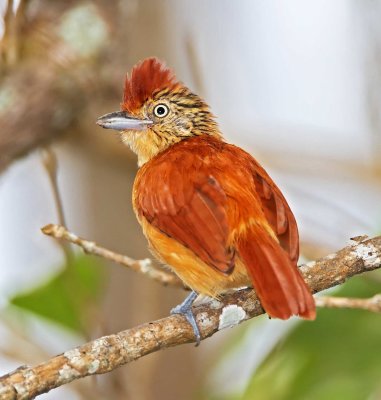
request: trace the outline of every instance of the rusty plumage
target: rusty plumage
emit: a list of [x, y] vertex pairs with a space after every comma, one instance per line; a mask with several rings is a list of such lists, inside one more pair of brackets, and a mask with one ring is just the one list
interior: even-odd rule
[[[263, 168], [247, 153], [212, 136], [199, 136], [182, 141], [158, 155], [139, 170], [134, 187], [134, 206], [139, 219], [145, 228], [145, 233], [154, 251], [164, 262], [169, 264], [188, 286], [210, 296], [217, 297], [226, 291], [253, 283], [267, 312], [271, 315], [283, 319], [295, 314], [310, 318], [314, 316], [314, 302], [296, 266], [299, 251], [297, 226], [293, 215], [284, 197]], [[196, 259], [201, 261], [204, 274], [195, 273]], [[194, 255], [187, 266], [184, 262], [190, 250]], [[177, 242], [174, 252], [173, 239]]]
[[126, 82], [122, 109], [146, 124], [138, 131], [128, 128], [122, 131], [123, 140], [137, 153], [140, 167], [133, 188], [133, 206], [151, 249], [158, 259], [169, 266], [194, 291], [217, 298], [226, 291], [244, 286], [254, 286], [265, 310], [270, 316], [285, 319], [295, 314], [311, 320], [315, 317], [315, 306], [313, 298], [297, 267], [299, 252], [299, 239], [297, 226], [293, 213], [281, 192], [266, 172], [252, 156], [243, 150], [224, 141], [214, 118], [205, 102], [176, 80], [173, 73], [155, 59], [148, 59], [135, 67]]

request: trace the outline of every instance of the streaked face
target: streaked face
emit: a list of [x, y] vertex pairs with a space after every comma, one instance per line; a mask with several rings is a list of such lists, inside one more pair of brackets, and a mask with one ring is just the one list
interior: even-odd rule
[[186, 87], [182, 87], [177, 90], [171, 91], [165, 89], [153, 94], [152, 98], [148, 99], [139, 110], [136, 110], [133, 115], [125, 111], [116, 112], [104, 115], [98, 119], [97, 123], [101, 126], [107, 129], [114, 129], [120, 131], [127, 135], [129, 131], [140, 131], [149, 129], [158, 135], [169, 139], [170, 136], [181, 138], [203, 134], [207, 134], [216, 129], [216, 124], [208, 107], [199, 97], [191, 92]]
[[143, 61], [135, 66], [125, 82], [122, 110], [104, 115], [98, 119], [97, 123], [104, 128], [117, 130], [121, 132], [123, 142], [127, 144], [138, 156], [140, 165], [175, 143], [192, 136], [207, 135], [220, 136], [216, 122], [207, 105], [200, 97], [193, 93], [186, 87], [175, 79], [173, 72], [157, 59], [151, 58]]

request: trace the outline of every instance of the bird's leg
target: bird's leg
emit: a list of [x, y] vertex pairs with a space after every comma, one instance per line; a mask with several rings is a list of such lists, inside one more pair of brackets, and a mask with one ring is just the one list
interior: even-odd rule
[[192, 291], [185, 299], [183, 302], [171, 310], [170, 314], [180, 314], [185, 316], [185, 317], [192, 327], [195, 335], [196, 341], [196, 345], [197, 347], [200, 343], [201, 337], [199, 329], [197, 325], [195, 317], [192, 311], [192, 305], [195, 299], [196, 299], [198, 295], [199, 294], [194, 291]]

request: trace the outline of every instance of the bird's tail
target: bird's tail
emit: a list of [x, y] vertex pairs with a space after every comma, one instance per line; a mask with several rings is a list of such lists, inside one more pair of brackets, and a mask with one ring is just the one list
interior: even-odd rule
[[[263, 307], [269, 316], [282, 319], [287, 319], [293, 315], [298, 315], [306, 319], [315, 319], [316, 315], [315, 303], [310, 290], [302, 277], [296, 264], [291, 261], [288, 254], [279, 244], [276, 240], [266, 233], [259, 235], [249, 232], [245, 239], [238, 244], [239, 253], [241, 258], [245, 264], [253, 283], [254, 287]], [[259, 236], [262, 242], [257, 241]]]

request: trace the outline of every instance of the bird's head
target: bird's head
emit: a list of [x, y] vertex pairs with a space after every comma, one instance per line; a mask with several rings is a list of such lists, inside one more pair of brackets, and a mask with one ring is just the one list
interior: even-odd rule
[[148, 161], [157, 154], [175, 143], [193, 136], [204, 135], [221, 136], [213, 116], [205, 102], [176, 79], [172, 71], [154, 57], [144, 60], [133, 67], [131, 74], [126, 77], [123, 100], [120, 111], [107, 114], [98, 119], [97, 123], [104, 128], [117, 130], [121, 132], [123, 142], [127, 144], [138, 156], [139, 166]]

